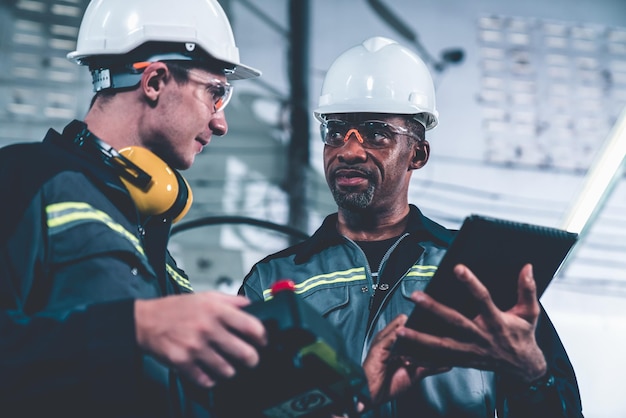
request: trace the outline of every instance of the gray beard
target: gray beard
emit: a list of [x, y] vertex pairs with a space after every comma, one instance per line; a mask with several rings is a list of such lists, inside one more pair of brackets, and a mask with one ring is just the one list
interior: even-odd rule
[[335, 201], [339, 207], [348, 210], [356, 211], [366, 209], [371, 203], [373, 199], [375, 189], [374, 185], [370, 183], [370, 184], [365, 192], [358, 193], [354, 192], [342, 192], [333, 186], [331, 190]]

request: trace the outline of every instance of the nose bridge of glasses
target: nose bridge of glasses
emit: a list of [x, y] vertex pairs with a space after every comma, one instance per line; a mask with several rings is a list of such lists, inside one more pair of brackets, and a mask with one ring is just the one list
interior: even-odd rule
[[362, 144], [364, 143], [364, 140], [357, 128], [350, 128], [346, 133], [344, 137], [344, 143], [348, 142], [348, 141], [353, 133], [359, 143]]

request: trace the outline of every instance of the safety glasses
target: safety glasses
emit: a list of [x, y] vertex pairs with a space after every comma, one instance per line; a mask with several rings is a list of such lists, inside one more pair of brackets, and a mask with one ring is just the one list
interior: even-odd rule
[[189, 74], [197, 78], [193, 80], [190, 76], [190, 81], [203, 85], [213, 104], [215, 112], [222, 111], [227, 105], [231, 99], [233, 90], [232, 85], [227, 82], [222, 81], [218, 79], [211, 79], [202, 74], [198, 74], [192, 70], [186, 70]]
[[[188, 67], [176, 63], [172, 61], [165, 61], [169, 67], [175, 67], [186, 72], [189, 77], [189, 81], [199, 84], [204, 86], [211, 102], [216, 113], [223, 110], [227, 105], [231, 99], [233, 90], [232, 85], [227, 82], [214, 78]], [[132, 64], [132, 70], [137, 73], [141, 73], [151, 62], [142, 61]]]
[[327, 145], [333, 147], [342, 147], [350, 138], [353, 135], [364, 148], [379, 149], [390, 147], [395, 143], [395, 136], [402, 135], [412, 137], [418, 140], [421, 139], [404, 127], [397, 126], [386, 122], [375, 120], [368, 120], [357, 123], [353, 123], [340, 120], [325, 120], [320, 126], [320, 130], [322, 141]]

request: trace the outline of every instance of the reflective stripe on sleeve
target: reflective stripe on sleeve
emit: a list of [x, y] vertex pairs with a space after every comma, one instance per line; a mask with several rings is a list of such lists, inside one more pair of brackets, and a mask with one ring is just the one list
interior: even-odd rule
[[144, 250], [138, 238], [133, 234], [128, 231], [121, 225], [113, 220], [109, 215], [102, 211], [94, 208], [89, 204], [82, 202], [62, 202], [46, 206], [47, 224], [51, 235], [57, 234], [62, 232], [77, 225], [90, 222], [99, 222], [105, 225], [120, 235], [132, 244], [138, 253], [145, 257]]

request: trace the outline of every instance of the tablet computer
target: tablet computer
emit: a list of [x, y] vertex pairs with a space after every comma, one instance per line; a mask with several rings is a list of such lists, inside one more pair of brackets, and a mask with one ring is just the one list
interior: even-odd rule
[[[577, 240], [578, 234], [559, 229], [478, 215], [471, 215], [466, 218], [427, 287], [424, 291], [438, 301], [460, 312], [469, 318], [474, 318], [479, 312], [479, 302], [474, 299], [463, 283], [458, 280], [453, 272], [453, 268], [458, 264], [465, 264], [487, 288], [496, 305], [502, 310], [508, 310], [516, 304], [519, 272], [525, 264], [532, 263], [538, 298], [542, 295], [565, 258]], [[409, 316], [406, 326], [421, 331], [437, 335], [447, 335], [446, 324], [441, 323], [427, 312], [417, 306]]]

